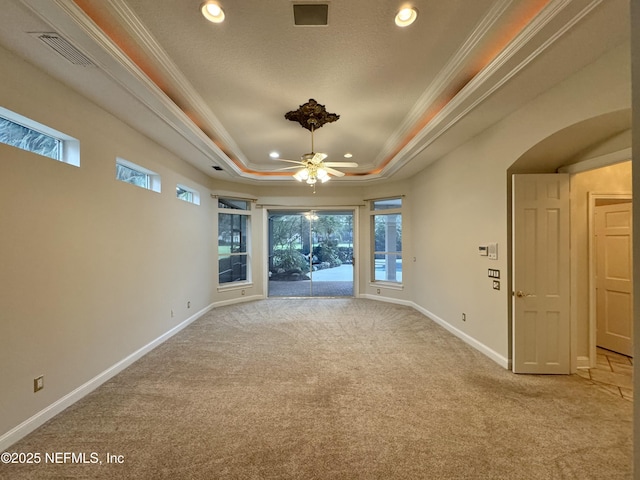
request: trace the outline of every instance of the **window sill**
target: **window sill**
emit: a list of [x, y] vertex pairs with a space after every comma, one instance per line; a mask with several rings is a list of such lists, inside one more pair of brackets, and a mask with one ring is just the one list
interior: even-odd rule
[[382, 281], [378, 281], [376, 282], [372, 282], [368, 285], [373, 288], [383, 288], [393, 290], [403, 290], [404, 287], [403, 284], [399, 283], [386, 282]]
[[253, 283], [248, 281], [246, 282], [234, 282], [227, 284], [220, 285], [216, 288], [218, 292], [229, 291], [240, 290], [248, 288], [253, 287]]

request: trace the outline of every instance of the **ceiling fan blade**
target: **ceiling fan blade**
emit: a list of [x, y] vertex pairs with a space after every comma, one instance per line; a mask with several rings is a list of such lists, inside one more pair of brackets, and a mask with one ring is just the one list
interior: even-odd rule
[[354, 162], [324, 162], [324, 165], [328, 167], [347, 167], [349, 168], [354, 167], [358, 167], [358, 164]]
[[304, 168], [303, 166], [290, 166], [292, 167], [288, 167], [280, 168], [273, 171], [276, 171], [292, 170], [294, 169], [298, 170]]
[[335, 176], [340, 177], [344, 176], [346, 174], [332, 168], [326, 167], [326, 163], [325, 165], [325, 170], [329, 173]]
[[327, 154], [318, 152], [317, 154], [316, 152], [311, 160], [311, 161], [316, 164], [322, 162], [326, 157], [327, 159]]
[[285, 162], [294, 163], [300, 165], [304, 165], [304, 163], [300, 161], [294, 160], [285, 159], [279, 158], [277, 158], [273, 160], [275, 160]]

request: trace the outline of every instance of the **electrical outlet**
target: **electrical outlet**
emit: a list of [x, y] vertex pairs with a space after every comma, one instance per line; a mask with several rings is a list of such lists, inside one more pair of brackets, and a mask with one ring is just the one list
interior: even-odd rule
[[243, 290], [245, 289], [241, 290], [241, 295], [244, 296], [245, 294], [245, 290]]
[[189, 309], [191, 307], [191, 303], [189, 300], [187, 303], [187, 308]]
[[378, 287], [376, 293], [379, 294], [381, 293], [380, 287], [379, 289]]
[[44, 388], [44, 384], [43, 377], [42, 375], [34, 379], [34, 393], [39, 391], [43, 389]]
[[462, 321], [466, 321], [466, 313], [462, 313]]

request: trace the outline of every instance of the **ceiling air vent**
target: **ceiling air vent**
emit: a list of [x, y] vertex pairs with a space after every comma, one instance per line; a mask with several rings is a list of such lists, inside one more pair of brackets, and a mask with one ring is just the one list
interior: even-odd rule
[[223, 170], [220, 166], [214, 165], [213, 164], [212, 168], [217, 171], [221, 171]]
[[72, 64], [80, 66], [93, 66], [94, 63], [69, 42], [58, 34], [54, 32], [34, 32], [29, 34], [36, 38], [59, 54]]
[[328, 4], [293, 4], [294, 24], [297, 26], [326, 26], [328, 23]]

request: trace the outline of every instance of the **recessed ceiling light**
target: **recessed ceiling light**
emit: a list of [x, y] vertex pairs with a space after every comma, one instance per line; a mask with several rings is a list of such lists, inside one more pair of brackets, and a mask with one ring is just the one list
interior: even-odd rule
[[351, 158], [354, 156], [350, 153], [345, 153], [344, 156], [344, 158]]
[[209, 21], [215, 23], [222, 23], [225, 18], [224, 12], [220, 6], [216, 1], [211, 0], [207, 0], [200, 7], [202, 15]]
[[405, 27], [410, 25], [416, 20], [417, 16], [417, 10], [412, 7], [407, 7], [402, 9], [395, 15], [395, 22], [397, 26], [401, 27]]
[[269, 154], [270, 157], [276, 159], [274, 158], [279, 158], [279, 156], [280, 156], [278, 152], [274, 151]]

